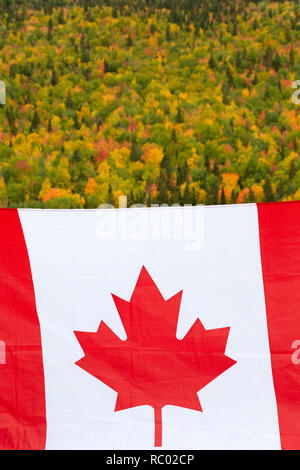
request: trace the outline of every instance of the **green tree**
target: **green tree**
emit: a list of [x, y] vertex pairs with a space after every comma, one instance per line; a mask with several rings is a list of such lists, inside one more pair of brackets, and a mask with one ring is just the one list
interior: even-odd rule
[[31, 133], [37, 129], [40, 123], [40, 119], [37, 111], [36, 108], [32, 119], [30, 130], [30, 134]]

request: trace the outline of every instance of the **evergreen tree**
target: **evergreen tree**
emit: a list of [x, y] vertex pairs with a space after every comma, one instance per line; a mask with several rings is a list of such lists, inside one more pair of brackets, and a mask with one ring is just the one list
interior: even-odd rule
[[69, 91], [67, 96], [66, 103], [66, 108], [69, 109], [73, 109], [74, 105], [72, 100], [70, 92]]
[[108, 193], [107, 204], [109, 204], [113, 206], [114, 206], [114, 201], [112, 188], [111, 184], [109, 184]]
[[170, 28], [169, 24], [167, 24], [166, 33], [166, 39], [169, 43], [171, 41], [171, 37]]
[[177, 110], [176, 121], [178, 123], [183, 123], [184, 121], [184, 117], [182, 109], [179, 106]]
[[48, 70], [51, 70], [53, 67], [53, 62], [49, 54], [47, 57], [47, 64], [46, 66]]
[[289, 173], [289, 177], [291, 181], [293, 180], [295, 176], [297, 171], [295, 159], [294, 159], [291, 161]]
[[10, 132], [14, 135], [15, 135], [17, 131], [15, 122], [15, 118], [13, 110], [9, 109], [11, 108], [6, 108], [6, 118], [8, 122], [8, 124], [10, 128]]
[[164, 175], [161, 175], [159, 182], [158, 190], [159, 192], [159, 204], [167, 204], [168, 202], [168, 196], [167, 183], [165, 178]]
[[249, 192], [248, 201], [246, 202], [253, 203], [255, 202], [255, 196], [252, 188], [250, 188]]
[[217, 161], [215, 158], [213, 169], [213, 173], [217, 176], [219, 176], [220, 171], [219, 170], [219, 166]]
[[131, 150], [130, 153], [130, 157], [131, 161], [135, 162], [140, 160], [140, 159], [142, 152], [141, 147], [134, 141], [132, 144]]
[[82, 160], [82, 156], [80, 151], [79, 149], [75, 149], [73, 152], [72, 158], [72, 162], [76, 164], [77, 163], [78, 163]]
[[171, 204], [179, 204], [180, 202], [180, 195], [179, 190], [178, 188], [174, 188], [171, 193]]
[[209, 63], [209, 67], [213, 70], [216, 68], [217, 64], [215, 59], [213, 55], [210, 55]]
[[235, 61], [236, 66], [238, 70], [240, 70], [242, 66], [242, 62], [240, 50], [238, 50], [236, 54]]
[[48, 30], [47, 39], [50, 40], [51, 40], [53, 28], [53, 22], [51, 17], [48, 22]]
[[62, 25], [65, 24], [64, 13], [64, 11], [62, 7], [59, 12], [58, 19], [58, 23]]
[[289, 52], [289, 62], [291, 66], [294, 66], [295, 62], [295, 56], [294, 49], [292, 46]]
[[163, 158], [160, 164], [161, 168], [161, 169], [165, 170], [168, 175], [170, 172], [170, 158], [168, 154], [166, 153], [165, 153]]
[[275, 55], [275, 56], [272, 61], [272, 65], [276, 71], [278, 71], [281, 65], [281, 59], [277, 52]]
[[193, 186], [191, 198], [191, 203], [193, 206], [197, 205], [196, 191], [194, 187]]
[[74, 126], [76, 130], [79, 130], [81, 128], [78, 118], [77, 112], [75, 112], [73, 120], [74, 122]]
[[192, 200], [191, 202], [190, 191], [189, 184], [186, 184], [185, 187], [183, 196], [183, 200], [182, 203], [185, 204], [191, 204]]
[[58, 81], [58, 80], [55, 69], [53, 69], [51, 81], [51, 85], [53, 86], [57, 85]]
[[231, 204], [235, 204], [236, 202], [237, 194], [237, 190], [233, 189], [231, 193]]
[[109, 64], [107, 60], [105, 58], [104, 60], [104, 72], [105, 74], [109, 72], [110, 70]]
[[228, 86], [231, 87], [233, 86], [233, 78], [232, 73], [229, 67], [228, 66], [227, 64], [225, 70], [226, 71], [227, 79]]
[[281, 177], [277, 185], [276, 192], [276, 200], [279, 201], [280, 201], [283, 196], [284, 191], [283, 182], [282, 178]]
[[129, 34], [127, 38], [126, 45], [128, 47], [132, 47], [133, 45], [133, 41], [131, 35]]
[[183, 162], [185, 163], [180, 164], [177, 171], [178, 176], [177, 177], [177, 181], [179, 185], [184, 184], [182, 183], [186, 182], [188, 174], [188, 166], [186, 161]]
[[265, 180], [264, 186], [263, 186], [265, 197], [265, 201], [268, 202], [272, 202], [275, 200], [273, 191], [271, 181], [269, 177], [268, 176]]
[[224, 205], [222, 204], [226, 204], [225, 194], [224, 187], [223, 185], [222, 187], [221, 193], [220, 204]]
[[36, 109], [35, 110], [31, 124], [30, 130], [30, 134], [31, 133], [38, 128], [38, 127], [40, 123], [40, 121], [38, 113]]

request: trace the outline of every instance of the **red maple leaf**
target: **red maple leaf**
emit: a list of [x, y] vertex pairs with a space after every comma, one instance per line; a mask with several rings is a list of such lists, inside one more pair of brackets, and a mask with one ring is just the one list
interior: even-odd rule
[[224, 354], [230, 327], [206, 330], [198, 318], [182, 340], [176, 339], [176, 334], [182, 291], [165, 301], [156, 285], [145, 268], [143, 267], [129, 302], [112, 294], [117, 309], [128, 338], [124, 342], [102, 321], [96, 333], [74, 331], [76, 336], [85, 354], [76, 364], [80, 367], [100, 380], [118, 393], [115, 409], [117, 411], [137, 406], [148, 405], [154, 407], [155, 425], [155, 446], [162, 446], [162, 406], [171, 405], [202, 411], [197, 392], [222, 373], [236, 363]]

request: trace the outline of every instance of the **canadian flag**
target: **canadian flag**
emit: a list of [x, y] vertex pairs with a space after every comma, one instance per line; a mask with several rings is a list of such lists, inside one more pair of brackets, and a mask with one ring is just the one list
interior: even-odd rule
[[142, 208], [95, 210], [0, 210], [0, 449], [7, 449], [184, 449], [300, 449], [300, 202], [214, 206]]

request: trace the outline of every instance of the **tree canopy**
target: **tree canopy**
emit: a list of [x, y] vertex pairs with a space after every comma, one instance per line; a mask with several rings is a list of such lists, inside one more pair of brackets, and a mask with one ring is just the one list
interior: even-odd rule
[[300, 124], [299, 107], [291, 102], [292, 82], [300, 77], [300, 55], [296, 47], [300, 28], [300, 6], [298, 1], [273, 2], [173, 0], [82, 0], [78, 1], [60, 0], [0, 0], [0, 79], [6, 83], [6, 105], [0, 105], [0, 203], [2, 207], [91, 208], [110, 202], [117, 206], [119, 195], [127, 195], [130, 203], [211, 204], [300, 199]]

